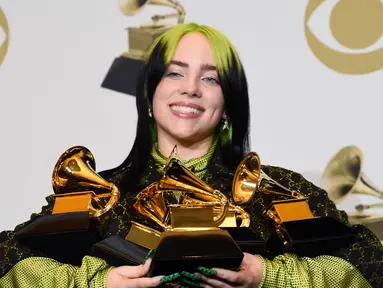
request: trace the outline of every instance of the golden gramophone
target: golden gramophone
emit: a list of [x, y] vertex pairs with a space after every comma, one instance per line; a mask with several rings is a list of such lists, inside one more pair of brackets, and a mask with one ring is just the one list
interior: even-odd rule
[[[192, 229], [211, 227], [217, 228], [234, 227], [248, 227], [250, 224], [250, 218], [247, 212], [242, 208], [231, 203], [223, 193], [214, 189], [195, 176], [191, 171], [187, 169], [179, 158], [175, 147], [169, 158], [169, 160], [163, 170], [163, 174], [160, 180], [148, 186], [137, 195], [134, 202], [133, 207], [137, 214], [143, 217], [149, 225], [146, 225], [137, 221], [132, 221], [132, 226], [126, 238], [128, 240], [150, 249], [156, 248], [161, 236], [161, 232], [168, 231], [181, 228]], [[174, 201], [169, 201], [170, 197]]]
[[[195, 176], [184, 165], [174, 150], [163, 170], [163, 174], [160, 180], [150, 185], [138, 194], [133, 206], [137, 213], [147, 220], [148, 225], [132, 220], [132, 226], [125, 239], [150, 249], [156, 249], [149, 275], [156, 275], [173, 273], [179, 271], [180, 267], [189, 271], [196, 269], [200, 265], [210, 267], [221, 266], [227, 268], [237, 268], [241, 262], [243, 253], [228, 232], [221, 227], [226, 221], [227, 225], [237, 225], [236, 217], [240, 225], [249, 225], [249, 215], [241, 208], [229, 203], [228, 198], [221, 192], [214, 189]], [[228, 221], [227, 217], [232, 217], [236, 221]]]
[[53, 207], [52, 214], [58, 214], [84, 211], [88, 213], [88, 217], [92, 219], [96, 219], [101, 222], [105, 219], [109, 212], [115, 205], [119, 199], [120, 193], [117, 187], [112, 183], [106, 181], [95, 172], [95, 161], [93, 155], [87, 148], [80, 146], [75, 146], [64, 152], [58, 160], [54, 169], [52, 179], [52, 183], [55, 194], [55, 202]]
[[[263, 216], [268, 224], [272, 235], [268, 241], [273, 248], [282, 252], [290, 251], [307, 256], [312, 256], [311, 252], [316, 253], [319, 251], [328, 251], [336, 247], [345, 243], [352, 235], [349, 228], [335, 219], [334, 218], [314, 216], [308, 204], [308, 199], [298, 192], [290, 190], [268, 176], [261, 168], [261, 163], [258, 154], [254, 152], [250, 152], [240, 163], [235, 174], [232, 191], [234, 203], [238, 205], [245, 205], [255, 194], [281, 196], [282, 200], [274, 200], [264, 212]], [[321, 248], [317, 250], [312, 248], [316, 243]]]
[[[174, 8], [178, 12], [162, 15], [156, 15], [152, 16], [152, 22], [134, 27], [127, 28], [128, 34], [128, 50], [115, 59], [102, 84], [102, 87], [125, 93], [134, 96], [136, 95], [136, 85], [139, 71], [143, 64], [143, 58], [148, 48], [156, 38], [174, 26], [184, 22], [185, 14], [184, 8], [179, 2], [171, 0], [119, 0], [120, 11], [125, 15], [130, 16], [136, 15], [140, 11], [146, 6], [153, 5]], [[177, 18], [177, 24], [163, 23], [159, 21], [162, 19]]]
[[[349, 196], [352, 195], [366, 195], [374, 197], [378, 199], [383, 199], [383, 192], [363, 173], [363, 153], [357, 146], [346, 146], [339, 150], [330, 160], [327, 164], [321, 180], [321, 187], [327, 191], [329, 197], [334, 203], [339, 204]], [[365, 225], [375, 233], [382, 242], [383, 240], [383, 215], [374, 213], [368, 213], [368, 210], [372, 208], [383, 208], [383, 202], [377, 202], [379, 203], [367, 204], [359, 204], [355, 207], [356, 211], [348, 213], [349, 222], [352, 224], [361, 224]]]
[[[103, 222], [112, 208], [113, 208], [119, 199], [120, 193], [117, 187], [112, 183], [107, 182], [99, 175], [95, 171], [95, 162], [94, 157], [88, 149], [82, 146], [74, 146], [65, 151], [58, 159], [54, 168], [52, 178], [52, 184], [55, 194], [51, 195], [54, 199], [51, 215], [57, 215], [71, 213], [79, 213], [84, 212], [87, 218]], [[65, 227], [57, 226], [49, 229], [58, 230]], [[81, 223], [73, 223], [73, 225], [78, 225]], [[65, 229], [69, 229], [66, 225]]]
[[159, 20], [176, 17], [178, 18], [177, 23], [184, 23], [185, 12], [181, 4], [172, 0], [146, 0], [142, 1], [136, 0], [119, 0], [120, 10], [124, 15], [131, 16], [135, 15], [147, 5], [156, 5], [170, 7], [176, 9], [178, 13], [174, 13], [165, 15], [156, 15], [152, 16], [152, 23], [144, 24], [137, 27], [131, 27], [127, 28], [128, 32], [129, 46], [129, 50], [122, 55], [125, 57], [143, 60], [144, 54], [153, 41], [160, 35], [174, 26], [174, 24], [164, 23], [160, 23]]
[[81, 261], [81, 257], [89, 253], [92, 245], [99, 240], [93, 222], [95, 221], [103, 223], [119, 199], [120, 193], [117, 187], [113, 184], [106, 181], [95, 172], [95, 161], [93, 156], [87, 148], [80, 146], [74, 146], [64, 152], [60, 157], [55, 165], [52, 177], [52, 183], [55, 194], [51, 195], [53, 199], [52, 213], [39, 216], [15, 233], [17, 238], [31, 247], [39, 247], [39, 250], [45, 252], [49, 255], [54, 255], [56, 258], [68, 263], [77, 263]]

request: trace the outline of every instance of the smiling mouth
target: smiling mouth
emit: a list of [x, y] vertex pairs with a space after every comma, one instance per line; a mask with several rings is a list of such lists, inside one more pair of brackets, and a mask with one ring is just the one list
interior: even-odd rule
[[174, 111], [185, 114], [190, 114], [188, 113], [196, 114], [200, 114], [204, 111], [196, 108], [184, 106], [176, 105], [171, 105], [170, 108]]

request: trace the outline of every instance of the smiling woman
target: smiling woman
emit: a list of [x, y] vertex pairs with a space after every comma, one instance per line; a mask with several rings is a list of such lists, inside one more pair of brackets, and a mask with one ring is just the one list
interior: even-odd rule
[[[175, 143], [182, 149], [179, 152], [182, 158], [186, 160], [204, 155], [210, 147], [215, 128], [224, 116], [224, 100], [222, 90], [219, 84], [219, 78], [215, 66], [215, 62], [210, 49], [210, 44], [206, 38], [199, 34], [190, 34], [183, 37], [180, 41], [174, 55], [173, 60], [169, 64], [164, 77], [158, 85], [153, 97], [153, 115], [156, 120], [158, 143], [161, 152], [165, 155], [170, 155]], [[195, 149], [197, 145], [200, 149]]]
[[[111, 216], [104, 224], [97, 227], [102, 239], [112, 235], [126, 236], [130, 228], [131, 212], [129, 203], [142, 190], [160, 179], [162, 168], [174, 145], [178, 145], [179, 154], [186, 167], [213, 188], [221, 191], [232, 201], [231, 190], [235, 171], [241, 161], [249, 151], [248, 137], [250, 116], [247, 83], [243, 67], [235, 49], [225, 35], [210, 27], [190, 23], [176, 26], [158, 38], [150, 48], [138, 85], [136, 101], [138, 118], [135, 142], [127, 158], [116, 168], [98, 173], [118, 187], [121, 194], [120, 200], [112, 210]], [[211, 267], [201, 267], [199, 275], [184, 271], [168, 276], [147, 277], [149, 269], [150, 259], [143, 265], [137, 266], [112, 267], [101, 259], [87, 255], [76, 255], [83, 263], [62, 263], [48, 258], [40, 251], [33, 251], [22, 245], [15, 239], [15, 233], [21, 225], [13, 231], [4, 231], [0, 235], [0, 287], [155, 287], [168, 282], [193, 287], [376, 287], [382, 284], [383, 248], [376, 236], [363, 226], [351, 227], [358, 234], [354, 242], [334, 252], [311, 258], [298, 256], [294, 254], [254, 255], [245, 253], [239, 271], [232, 271]], [[315, 186], [296, 173], [282, 168], [262, 165], [262, 170], [280, 184], [307, 197], [310, 208], [315, 216], [330, 216], [348, 225], [346, 213], [337, 210], [333, 202], [329, 200], [325, 191]], [[269, 232], [261, 215], [273, 200], [283, 200], [283, 195], [259, 195], [255, 193], [245, 207], [251, 218], [250, 230], [268, 240]], [[53, 199], [48, 196], [48, 203], [39, 215], [49, 214], [52, 210]], [[31, 221], [39, 216], [34, 214]]]
[[177, 26], [156, 39], [148, 50], [146, 64], [138, 84], [137, 93], [137, 102], [138, 116], [137, 135], [131, 152], [122, 167], [129, 162], [135, 172], [128, 175], [123, 181], [130, 184], [140, 177], [143, 165], [149, 159], [154, 147], [155, 154], [165, 158], [177, 143], [179, 156], [185, 161], [193, 159], [198, 159], [207, 153], [209, 149], [218, 144], [224, 155], [222, 161], [229, 167], [234, 168], [249, 149], [249, 102], [246, 77], [239, 57], [234, 47], [227, 37], [220, 32], [207, 26], [190, 23]]

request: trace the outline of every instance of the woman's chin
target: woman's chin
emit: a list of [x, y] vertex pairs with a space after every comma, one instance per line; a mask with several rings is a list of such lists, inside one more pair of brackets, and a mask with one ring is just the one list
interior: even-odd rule
[[169, 125], [165, 128], [159, 130], [159, 134], [161, 134], [164, 138], [173, 139], [173, 141], [175, 141], [180, 144], [188, 145], [192, 145], [204, 140], [209, 132], [204, 129], [199, 129], [194, 125], [172, 125], [174, 126]]
[[177, 141], [181, 143], [185, 143], [185, 144], [189, 142], [191, 144], [194, 142], [198, 142], [199, 140], [199, 139], [203, 138], [201, 134], [202, 133], [196, 133], [191, 131], [187, 131], [183, 130], [185, 131], [177, 131], [177, 133], [173, 133], [173, 138], [179, 140]]
[[174, 138], [178, 140], [178, 141], [182, 143], [191, 142], [195, 142], [199, 141], [196, 139], [198, 139], [198, 135], [192, 134], [188, 134], [182, 133], [184, 134], [178, 134], [174, 135]]

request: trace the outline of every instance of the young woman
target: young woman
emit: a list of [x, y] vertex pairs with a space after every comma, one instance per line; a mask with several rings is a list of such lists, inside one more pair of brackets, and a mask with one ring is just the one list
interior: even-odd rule
[[[239, 163], [249, 150], [249, 122], [250, 116], [247, 83], [243, 67], [235, 49], [225, 35], [210, 27], [189, 23], [176, 26], [155, 40], [149, 51], [138, 86], [137, 105], [138, 117], [136, 138], [130, 154], [119, 167], [99, 173], [108, 181], [115, 183], [121, 191], [121, 197], [105, 227], [102, 237], [113, 235], [125, 236], [129, 228], [129, 203], [143, 188], [159, 179], [161, 170], [174, 146], [177, 145], [180, 158], [195, 175], [230, 197], [234, 173]], [[246, 253], [239, 271], [230, 271], [217, 268], [187, 277], [174, 279], [173, 284], [207, 287], [375, 287], [382, 285], [383, 249], [376, 236], [362, 226], [354, 226], [359, 235], [355, 242], [331, 255], [322, 255], [314, 258], [300, 257], [294, 254], [285, 254], [269, 259], [261, 255], [253, 255]], [[0, 286], [37, 287], [157, 287], [172, 279], [172, 277], [147, 277], [150, 258], [144, 265], [136, 266], [111, 267], [103, 260], [89, 256], [84, 257], [80, 266], [68, 265], [46, 257], [38, 251], [32, 251], [16, 242], [13, 231], [5, 231], [0, 236]], [[278, 167], [262, 166], [263, 171], [279, 183], [308, 197], [310, 207], [316, 216], [332, 216], [347, 224], [347, 217], [344, 212], [338, 211], [325, 192], [294, 172]], [[264, 208], [277, 197], [255, 195], [246, 208], [252, 217], [251, 229], [266, 239], [269, 233], [260, 217]], [[42, 214], [49, 214], [52, 209], [52, 198], [48, 197], [48, 205], [43, 208]]]

